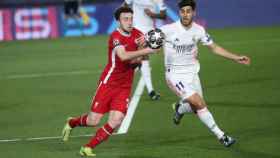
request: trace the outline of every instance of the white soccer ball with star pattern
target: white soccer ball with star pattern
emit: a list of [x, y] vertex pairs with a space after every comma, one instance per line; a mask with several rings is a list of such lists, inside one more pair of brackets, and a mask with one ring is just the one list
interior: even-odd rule
[[157, 29], [150, 30], [145, 36], [146, 41], [148, 46], [153, 49], [158, 49], [162, 47], [163, 43], [165, 38], [164, 39], [164, 34], [160, 29], [156, 28]]

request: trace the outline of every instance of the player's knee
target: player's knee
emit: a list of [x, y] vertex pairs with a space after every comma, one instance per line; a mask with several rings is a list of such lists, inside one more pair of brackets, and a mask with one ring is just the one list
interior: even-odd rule
[[98, 126], [99, 122], [100, 122], [100, 118], [98, 118], [88, 117], [88, 118], [87, 122], [88, 120], [87, 124], [90, 126]]
[[195, 94], [191, 96], [187, 99], [188, 101], [192, 106], [192, 108], [194, 108], [196, 110], [202, 109], [202, 108], [206, 107], [205, 100], [204, 102], [203, 98], [201, 98], [196, 92]]
[[113, 118], [109, 119], [108, 123], [109, 121], [109, 124], [113, 127], [111, 128], [115, 128], [119, 126], [120, 126], [123, 120], [123, 118], [121, 117], [117, 117], [119, 118]]
[[201, 107], [202, 108], [206, 107], [206, 104], [202, 101], [197, 101], [196, 104], [197, 107]]
[[201, 101], [196, 101], [198, 102], [194, 102], [194, 104], [192, 104], [196, 111], [197, 110], [202, 109], [206, 107], [206, 104]]

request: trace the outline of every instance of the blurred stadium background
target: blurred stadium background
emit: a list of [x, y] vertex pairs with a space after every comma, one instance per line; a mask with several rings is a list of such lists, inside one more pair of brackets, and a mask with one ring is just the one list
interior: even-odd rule
[[[207, 28], [215, 41], [232, 50], [250, 56], [253, 64], [249, 67], [240, 66], [217, 57], [209, 53], [207, 49], [200, 48], [200, 58], [202, 67], [201, 76], [205, 97], [219, 124], [229, 133], [237, 138], [238, 143], [231, 148], [227, 149], [220, 145], [195, 116], [190, 115], [185, 117], [183, 123], [177, 127], [172, 124], [172, 115], [171, 104], [178, 99], [166, 86], [164, 78], [163, 54], [152, 56], [152, 61], [154, 86], [160, 91], [162, 98], [158, 101], [151, 101], [145, 91], [142, 97], [128, 133], [124, 135], [113, 136], [108, 142], [103, 144], [96, 150], [98, 157], [107, 158], [199, 158], [203, 157], [212, 158], [275, 158], [280, 157], [279, 147], [280, 143], [280, 100], [279, 96], [280, 84], [279, 62], [280, 54], [280, 0], [257, 1], [253, 0], [198, 0], [198, 14], [196, 21]], [[85, 143], [88, 138], [79, 136], [93, 133], [95, 129], [78, 129], [74, 131], [74, 137], [68, 144], [63, 144], [58, 138], [65, 120], [69, 116], [73, 116], [87, 111], [100, 74], [107, 60], [107, 35], [115, 29], [116, 25], [112, 15], [116, 7], [120, 5], [123, 1], [111, 0], [83, 0], [83, 17], [79, 23], [72, 19], [65, 21], [63, 17], [63, 0], [0, 0], [0, 156], [7, 158], [34, 158], [38, 157], [45, 158], [61, 157], [60, 158], [78, 157], [77, 153], [81, 144]], [[158, 26], [178, 19], [176, 4], [174, 0], [166, 0], [168, 19], [164, 21], [157, 21]], [[136, 85], [139, 76], [135, 80]]]

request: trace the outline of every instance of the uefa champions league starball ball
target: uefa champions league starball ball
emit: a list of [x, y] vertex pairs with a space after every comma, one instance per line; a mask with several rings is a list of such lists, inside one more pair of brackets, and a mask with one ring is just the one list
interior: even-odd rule
[[153, 49], [160, 49], [158, 48], [162, 47], [164, 40], [164, 34], [160, 29], [156, 28], [156, 29], [151, 30], [145, 35], [145, 39], [147, 43], [148, 46]]

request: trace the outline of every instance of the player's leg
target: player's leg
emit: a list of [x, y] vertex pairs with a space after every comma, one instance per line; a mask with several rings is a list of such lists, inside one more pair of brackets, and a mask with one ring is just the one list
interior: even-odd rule
[[90, 114], [85, 114], [78, 117], [73, 118], [69, 120], [69, 125], [73, 128], [77, 127], [78, 126], [93, 126], [93, 127], [98, 125], [100, 121], [103, 116], [103, 114], [92, 112], [88, 113]]
[[74, 128], [78, 126], [85, 127], [89, 126], [94, 127], [98, 125], [100, 121], [104, 114], [92, 112], [88, 113], [90, 114], [85, 114], [78, 117], [73, 118], [69, 119], [68, 123], [71, 128]]
[[[173, 120], [173, 122], [177, 125], [179, 124], [185, 113], [193, 113], [194, 111], [187, 100], [185, 99], [187, 94], [189, 93], [185, 93], [191, 88], [188, 88], [188, 82], [191, 82], [192, 80], [192, 74], [184, 74], [186, 75], [181, 74], [177, 74], [169, 72], [166, 72], [166, 81], [168, 86], [177, 96], [181, 98], [178, 102], [174, 103], [173, 103], [172, 107], [174, 111]], [[189, 79], [186, 79], [186, 77], [189, 77]]]
[[94, 127], [98, 125], [100, 121], [103, 116], [103, 114], [96, 113], [92, 112], [88, 113], [90, 114], [86, 114], [76, 117], [70, 117], [68, 118], [66, 123], [63, 129], [62, 134], [62, 140], [64, 141], [68, 141], [71, 133], [74, 128], [78, 126], [81, 127]]
[[142, 63], [141, 68], [141, 73], [145, 83], [145, 85], [147, 89], [149, 95], [152, 100], [157, 100], [161, 97], [160, 96], [154, 89], [152, 83], [151, 70], [149, 60], [147, 56], [141, 63]]
[[173, 111], [174, 109], [173, 121], [176, 125], [180, 124], [181, 119], [183, 118], [184, 114], [189, 113], [193, 113], [195, 112], [192, 108], [188, 101], [184, 100], [180, 99], [182, 100], [180, 100], [172, 105]]
[[223, 138], [221, 137], [225, 134], [224, 133], [217, 125], [211, 113], [206, 106], [206, 104], [204, 100], [200, 97], [198, 93], [194, 93], [193, 95], [187, 98], [187, 99], [191, 104], [192, 107], [197, 111], [197, 115], [202, 122], [216, 135], [218, 139]]
[[125, 89], [119, 88], [115, 88], [111, 90], [113, 95], [110, 102], [110, 108], [109, 117], [107, 123], [97, 130], [96, 134], [91, 139], [88, 143], [81, 148], [80, 153], [82, 156], [86, 156], [92, 154], [92, 149], [93, 149], [99, 144], [103, 142], [109, 138], [112, 134], [114, 130], [115, 129], [119, 126], [120, 126], [125, 116], [127, 109], [129, 101], [130, 89], [128, 88], [123, 88]]
[[197, 111], [197, 115], [200, 120], [209, 128], [212, 133], [216, 135], [216, 136], [219, 140], [224, 146], [228, 147], [235, 143], [235, 140], [232, 138], [226, 135], [225, 134], [218, 126], [215, 121], [212, 114], [208, 109], [204, 100], [200, 96], [198, 93], [196, 93], [186, 99], [191, 103], [191, 106]]
[[98, 129], [95, 135], [90, 141], [89, 143], [84, 146], [86, 146], [92, 148], [94, 148], [99, 144], [104, 141], [108, 139], [109, 136], [111, 136], [115, 128], [117, 128], [121, 123], [124, 117], [124, 114], [122, 112], [118, 111], [110, 111], [109, 116], [107, 123], [102, 126], [102, 127]]
[[70, 23], [71, 17], [71, 6], [69, 2], [68, 1], [64, 1], [64, 16], [63, 23], [65, 28], [67, 28]]
[[96, 155], [92, 153], [92, 148], [93, 150], [96, 146], [105, 141], [111, 136], [114, 130], [115, 129], [119, 126], [124, 118], [125, 115], [122, 112], [118, 111], [110, 111], [108, 121], [107, 123], [97, 130], [96, 134], [91, 139], [85, 146], [81, 147], [80, 154], [83, 156]]
[[181, 99], [178, 103], [177, 105], [178, 107], [178, 113], [182, 114], [189, 113], [196, 113], [196, 109], [192, 108], [192, 107], [187, 98], [196, 92], [198, 93], [201, 98], [203, 98], [203, 94], [201, 85], [200, 80], [197, 74], [195, 75], [186, 75], [189, 76], [187, 77], [192, 76], [190, 82], [184, 80], [180, 81], [187, 86], [183, 87], [185, 88], [181, 87], [184, 89], [185, 93], [180, 95]]
[[94, 127], [98, 125], [100, 121], [104, 114], [101, 113], [91, 112], [90, 113], [81, 115], [82, 116], [74, 117], [70, 117], [68, 118], [66, 123], [62, 131], [62, 140], [66, 142], [67, 140], [68, 142], [71, 133], [75, 127]]
[[91, 107], [91, 112], [87, 114], [84, 114], [80, 116], [76, 117], [69, 117], [62, 131], [62, 140], [64, 141], [68, 141], [71, 133], [74, 128], [77, 127], [87, 127], [89, 126], [94, 127], [98, 125], [100, 121], [104, 114], [105, 113], [109, 111], [109, 107], [107, 106], [106, 106], [110, 100], [110, 96], [108, 94], [105, 98], [104, 92], [106, 94], [108, 90], [107, 89], [101, 82], [97, 88], [96, 93], [92, 100]]
[[197, 115], [202, 122], [209, 128], [224, 145], [228, 147], [228, 146], [232, 145], [235, 141], [230, 137], [225, 135], [225, 133], [219, 128], [214, 119], [212, 114], [208, 109], [206, 104], [202, 96], [202, 90], [200, 82], [198, 75], [195, 75], [193, 81], [193, 89], [195, 93], [185, 99], [191, 104], [191, 105], [194, 110], [195, 110]]
[[73, 1], [72, 4], [72, 15], [74, 19], [79, 27], [80, 30], [83, 36], [83, 21], [80, 15], [80, 9], [79, 2], [77, 1]]
[[[91, 138], [89, 142], [83, 146], [81, 148], [79, 152], [81, 156], [95, 156], [97, 155], [93, 153], [93, 148], [97, 146], [99, 144], [105, 140], [112, 134], [113, 130], [109, 124], [107, 123], [104, 125], [96, 131], [95, 135]], [[91, 118], [89, 118], [89, 123], [91, 119], [92, 119], [92, 123], [92, 124], [96, 123], [100, 123], [99, 122], [102, 117], [101, 116], [98, 122], [97, 121], [95, 117]], [[97, 115], [93, 115], [95, 116]], [[103, 117], [103, 114], [102, 115]]]
[[192, 95], [186, 96], [185, 100], [189, 102], [193, 108], [197, 113], [197, 115], [202, 122], [218, 137], [219, 140], [224, 134], [224, 133], [217, 125], [211, 113], [207, 108], [207, 107], [202, 95], [202, 90], [200, 81], [198, 75], [194, 75], [193, 81], [191, 82], [192, 86], [190, 90]]
[[192, 76], [193, 76], [191, 80], [190, 81], [192, 82], [188, 82], [188, 79], [186, 81], [182, 79], [182, 81], [181, 82], [187, 86], [183, 88], [186, 93], [180, 95], [181, 99], [180, 101], [175, 104], [175, 109], [177, 109], [176, 112], [177, 110], [179, 114], [192, 113], [196, 113], [196, 110], [192, 108], [190, 104], [187, 99], [187, 98], [195, 92], [197, 92], [203, 99], [203, 94], [201, 85], [200, 80], [198, 76], [199, 75], [186, 75], [187, 77]]
[[70, 14], [70, 9], [69, 2], [64, 1], [64, 15], [65, 19], [67, 19], [71, 13]]

